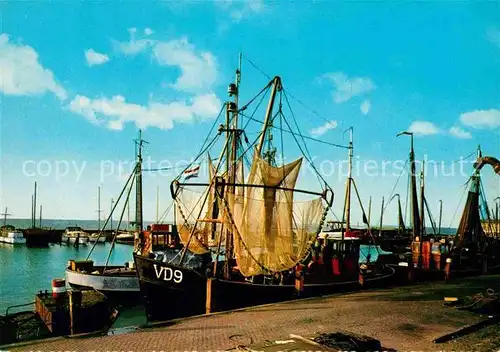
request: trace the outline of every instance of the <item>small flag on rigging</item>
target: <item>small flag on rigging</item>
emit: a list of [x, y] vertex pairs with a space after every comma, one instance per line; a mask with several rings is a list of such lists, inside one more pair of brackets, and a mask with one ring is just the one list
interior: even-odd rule
[[198, 166], [188, 169], [183, 173], [186, 180], [187, 179], [194, 177], [198, 177], [199, 172], [200, 168], [199, 164]]

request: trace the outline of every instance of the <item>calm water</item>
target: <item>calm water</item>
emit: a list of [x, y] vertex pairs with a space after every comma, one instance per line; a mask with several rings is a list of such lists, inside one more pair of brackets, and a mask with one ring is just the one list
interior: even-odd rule
[[[4, 314], [7, 307], [14, 305], [33, 302], [35, 294], [40, 290], [51, 290], [51, 279], [56, 278], [64, 278], [65, 267], [70, 259], [85, 259], [91, 247], [90, 245], [75, 248], [71, 246], [59, 245], [51, 245], [47, 248], [28, 248], [22, 245], [13, 246], [8, 244], [0, 243], [0, 315]], [[122, 265], [126, 262], [133, 260], [132, 251], [133, 245], [116, 244], [111, 254], [109, 265]], [[110, 247], [109, 243], [97, 244], [90, 258], [98, 265], [105, 263]]]

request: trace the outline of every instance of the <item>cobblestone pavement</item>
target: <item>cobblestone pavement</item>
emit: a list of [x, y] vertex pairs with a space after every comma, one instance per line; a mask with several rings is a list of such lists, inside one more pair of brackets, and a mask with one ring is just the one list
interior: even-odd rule
[[[457, 345], [452, 343], [437, 345], [432, 343], [433, 339], [465, 325], [478, 321], [479, 317], [467, 312], [444, 307], [442, 293], [435, 283], [417, 286], [371, 291], [263, 306], [245, 310], [183, 320], [171, 326], [142, 329], [126, 334], [87, 338], [62, 338], [11, 347], [9, 351], [221, 351], [266, 340], [287, 338], [289, 334], [310, 335], [317, 332], [349, 331], [370, 336], [380, 340], [385, 347], [402, 350], [456, 350]], [[474, 341], [462, 348], [472, 350]]]

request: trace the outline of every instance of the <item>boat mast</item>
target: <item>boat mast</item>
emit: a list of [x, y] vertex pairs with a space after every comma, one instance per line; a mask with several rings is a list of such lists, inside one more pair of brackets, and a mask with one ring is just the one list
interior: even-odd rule
[[[233, 98], [233, 102], [226, 102], [226, 142], [228, 147], [226, 153], [226, 172], [228, 185], [226, 191], [228, 195], [235, 193], [235, 187], [231, 184], [234, 184], [236, 180], [237, 160], [237, 151], [239, 134], [238, 127], [238, 113], [239, 89], [241, 78], [241, 72], [242, 54], [239, 53], [238, 68], [236, 71], [236, 77], [234, 83], [229, 84], [228, 91], [229, 96]], [[233, 256], [233, 233], [226, 228], [225, 245], [225, 254], [224, 277], [229, 280], [231, 269], [229, 263], [230, 260]]]
[[382, 231], [383, 221], [384, 205], [384, 197], [382, 197], [381, 211], [380, 218], [380, 224], [379, 233], [379, 237], [382, 237]]
[[409, 135], [411, 139], [411, 145], [409, 159], [410, 159], [410, 163], [411, 191], [411, 201], [412, 223], [412, 236], [414, 241], [419, 236], [420, 224], [420, 220], [418, 206], [418, 202], [416, 180], [416, 175], [415, 158], [413, 138], [413, 133], [404, 131], [398, 134], [397, 136], [405, 135]]
[[371, 217], [371, 212], [372, 202], [372, 198], [371, 195], [369, 199], [368, 212], [368, 223], [370, 223]]
[[420, 174], [421, 190], [420, 198], [421, 202], [420, 207], [420, 226], [421, 224], [420, 233], [420, 240], [422, 243], [425, 232], [425, 186], [424, 171], [425, 167], [423, 164], [422, 169], [422, 170]]
[[405, 227], [402, 210], [401, 202], [400, 197], [400, 193], [396, 194], [396, 195], [398, 199], [398, 220], [399, 228], [398, 233], [400, 233], [404, 234], [406, 230]]
[[438, 235], [442, 234], [441, 233], [442, 217], [443, 201], [441, 200], [439, 200], [440, 205], [439, 220], [438, 231]]
[[143, 130], [139, 129], [139, 136], [137, 140], [135, 140], [137, 152], [137, 160], [135, 173], [136, 177], [136, 220], [135, 218], [136, 231], [142, 231], [143, 227], [143, 220], [142, 187], [142, 153], [143, 143], [148, 143], [142, 139], [142, 131]]
[[31, 219], [32, 227], [31, 225], [32, 229], [34, 227], [33, 225], [34, 219], [33, 221], [34, 217], [34, 197], [32, 193], [31, 201], [32, 199], [31, 204]]
[[113, 229], [113, 206], [114, 202], [113, 198], [111, 198], [110, 209], [110, 228], [112, 232]]
[[101, 217], [100, 217], [102, 210], [101, 212], [100, 203], [100, 186], [98, 186], [98, 211], [97, 209], [98, 217], [98, 228], [100, 231], [100, 223]]
[[[345, 230], [346, 232], [350, 231], [350, 218], [351, 194], [352, 172], [353, 145], [353, 127], [350, 127], [349, 130], [348, 165], [348, 175], [346, 184], [345, 207]], [[342, 239], [344, 238], [343, 231], [342, 232]]]
[[39, 226], [41, 229], [42, 225], [42, 205], [40, 205], [40, 209], [39, 220]]
[[262, 157], [262, 150], [266, 137], [266, 133], [267, 129], [270, 125], [273, 108], [276, 95], [277, 91], [281, 89], [281, 79], [278, 75], [272, 79], [272, 87], [271, 94], [267, 109], [263, 126], [259, 143], [257, 149], [257, 153]]
[[32, 223], [32, 228], [35, 228], [36, 226], [36, 207], [37, 189], [37, 183], [35, 180], [34, 187], [33, 205], [32, 203], [33, 208]]
[[0, 214], [1, 215], [3, 215], [4, 219], [3, 224], [4, 227], [6, 224], [7, 216], [12, 215], [8, 213], [8, 209], [9, 208], [5, 207], [5, 212], [3, 214]]

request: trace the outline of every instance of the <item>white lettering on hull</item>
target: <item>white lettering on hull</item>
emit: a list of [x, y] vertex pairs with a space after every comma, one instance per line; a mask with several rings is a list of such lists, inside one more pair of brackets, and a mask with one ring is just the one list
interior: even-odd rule
[[164, 281], [173, 281], [176, 283], [181, 283], [183, 279], [183, 275], [182, 271], [176, 269], [174, 270], [168, 267], [161, 267], [161, 266], [158, 268], [157, 264], [153, 264], [156, 276], [157, 279], [161, 279]]

